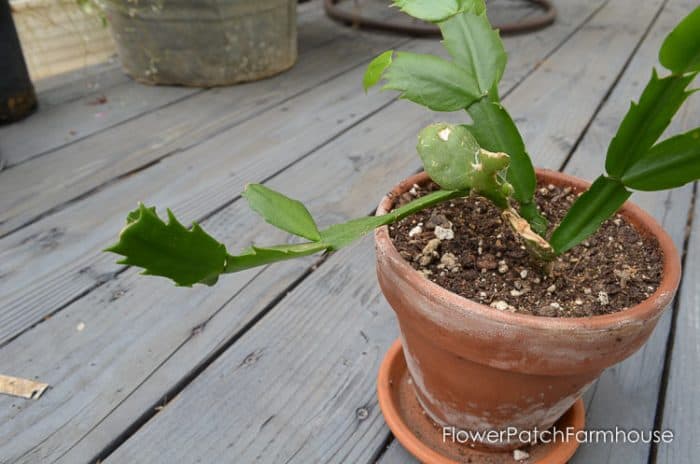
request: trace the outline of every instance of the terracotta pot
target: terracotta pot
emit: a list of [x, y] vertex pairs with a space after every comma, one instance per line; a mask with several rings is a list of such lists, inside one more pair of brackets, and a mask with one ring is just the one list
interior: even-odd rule
[[[642, 233], [655, 236], [663, 252], [663, 280], [655, 293], [641, 304], [613, 314], [581, 318], [552, 318], [504, 312], [469, 300], [451, 292], [428, 280], [401, 257], [391, 241], [387, 226], [377, 229], [375, 236], [378, 278], [382, 291], [398, 317], [403, 348], [418, 400], [429, 416], [438, 424], [472, 431], [505, 430], [514, 427], [520, 430], [548, 429], [579, 398], [604, 369], [629, 357], [648, 339], [660, 316], [675, 294], [680, 280], [680, 259], [672, 240], [653, 218], [628, 201], [619, 212]], [[537, 170], [541, 182], [571, 187], [576, 191], [584, 190], [590, 184], [559, 172]], [[392, 208], [394, 198], [410, 189], [412, 185], [428, 182], [427, 174], [422, 173], [403, 181], [380, 204], [377, 214], [383, 214]], [[523, 446], [514, 438], [498, 442], [482, 442], [477, 445], [503, 450]]]

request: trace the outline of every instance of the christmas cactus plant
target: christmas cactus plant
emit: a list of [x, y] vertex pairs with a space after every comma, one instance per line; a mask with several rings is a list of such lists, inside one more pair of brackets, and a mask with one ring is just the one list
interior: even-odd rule
[[119, 263], [143, 268], [145, 274], [167, 277], [183, 287], [198, 283], [213, 285], [221, 275], [311, 254], [338, 250], [379, 226], [393, 223], [420, 210], [457, 197], [477, 194], [490, 200], [535, 261], [547, 264], [591, 235], [622, 206], [634, 190], [653, 191], [673, 188], [700, 179], [700, 128], [659, 140], [684, 101], [696, 90], [689, 87], [700, 70], [700, 7], [691, 12], [665, 39], [658, 56], [664, 72], [654, 70], [638, 101], [632, 103], [607, 151], [605, 170], [575, 202], [559, 225], [547, 237], [548, 223], [533, 201], [536, 185], [535, 171], [518, 128], [500, 100], [497, 87], [505, 69], [507, 59], [503, 43], [486, 16], [484, 0], [395, 0], [394, 4], [413, 17], [435, 23], [440, 28], [450, 60], [436, 56], [397, 51], [385, 51], [370, 63], [363, 81], [365, 89], [384, 81], [384, 89], [399, 91], [402, 97], [432, 110], [445, 112], [466, 111], [472, 122], [462, 125], [439, 123], [424, 128], [418, 136], [417, 150], [426, 173], [441, 188], [381, 216], [365, 217], [319, 229], [305, 205], [259, 184], [249, 184], [243, 193], [251, 208], [272, 225], [304, 240], [298, 243], [269, 246], [254, 245], [234, 255], [196, 224], [185, 228], [168, 209], [166, 222], [157, 215], [155, 208], [142, 205], [130, 213], [117, 243], [106, 250], [125, 256]]

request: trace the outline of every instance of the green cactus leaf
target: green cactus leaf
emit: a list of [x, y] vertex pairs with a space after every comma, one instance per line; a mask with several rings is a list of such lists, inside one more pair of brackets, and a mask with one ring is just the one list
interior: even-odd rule
[[292, 234], [314, 241], [320, 240], [320, 235], [316, 225], [310, 213], [302, 203], [287, 197], [282, 194], [260, 184], [248, 184], [243, 193], [251, 208], [258, 213], [269, 223]]
[[384, 72], [392, 63], [393, 50], [389, 50], [379, 55], [371, 61], [363, 77], [363, 87], [365, 91], [377, 84], [381, 79]]
[[209, 235], [196, 223], [189, 229], [185, 228], [175, 217], [171, 211], [167, 210], [168, 220], [167, 224], [156, 214], [155, 209], [141, 205], [127, 216], [127, 224], [121, 231], [118, 242], [105, 250], [125, 257], [117, 263], [136, 266], [144, 268], [143, 274], [167, 277], [175, 281], [178, 286], [191, 286], [196, 283], [213, 285], [224, 270], [226, 264], [227, 254], [225, 247]]
[[323, 243], [327, 244], [330, 250], [336, 250], [348, 245], [378, 227], [396, 222], [414, 213], [432, 205], [454, 198], [467, 195], [470, 191], [466, 190], [449, 191], [451, 190], [439, 190], [428, 194], [414, 200], [381, 216], [372, 216], [356, 219], [343, 223], [331, 226], [321, 232]]
[[685, 89], [694, 78], [694, 74], [684, 75], [673, 75], [660, 79], [654, 69], [651, 77], [640, 98], [638, 103], [632, 103], [616, 134], [610, 143], [606, 157], [606, 170], [609, 176], [616, 178], [622, 178], [628, 169], [652, 147], [668, 126], [675, 114], [691, 92]]
[[403, 12], [413, 17], [430, 22], [439, 22], [449, 18], [454, 15], [464, 11], [469, 11], [482, 14], [485, 10], [485, 4], [484, 0], [394, 0], [393, 5], [399, 8]]
[[507, 154], [498, 152], [492, 152], [482, 149], [466, 126], [443, 123], [438, 123], [426, 127], [420, 132], [417, 150], [423, 162], [424, 168], [434, 182], [447, 190], [460, 190], [469, 189], [490, 199], [501, 208], [505, 208], [509, 197], [512, 193], [512, 187], [503, 181], [501, 174], [508, 166], [509, 158]]
[[681, 74], [689, 72], [696, 72], [700, 71], [700, 7], [697, 7], [678, 24], [665, 39], [660, 50], [659, 59], [662, 65], [676, 74]]
[[530, 203], [536, 187], [536, 178], [534, 169], [530, 158], [526, 152], [523, 140], [515, 124], [509, 114], [501, 104], [484, 99], [471, 106], [468, 111], [474, 123], [468, 127], [478, 142], [480, 146], [490, 151], [507, 153], [510, 158], [510, 167], [507, 174], [507, 179], [514, 189], [514, 198], [522, 203]]
[[125, 256], [119, 263], [144, 268], [143, 274], [170, 278], [179, 286], [191, 286], [197, 283], [212, 285], [216, 283], [220, 274], [237, 272], [260, 266], [328, 251], [333, 251], [348, 245], [378, 227], [395, 222], [427, 207], [447, 200], [469, 194], [468, 190], [456, 191], [440, 190], [421, 197], [384, 215], [365, 217], [334, 225], [320, 232], [320, 241], [269, 246], [250, 246], [237, 255], [228, 254], [224, 245], [215, 240], [195, 223], [190, 230], [181, 225], [169, 209], [168, 214], [169, 220], [167, 224], [158, 217], [154, 208], [140, 204], [138, 209], [128, 214], [126, 227], [122, 231], [118, 242], [104, 250]]
[[424, 168], [433, 181], [445, 189], [452, 190], [471, 188], [473, 184], [474, 166], [477, 162], [477, 157], [481, 149], [475, 138], [466, 127], [444, 123], [438, 123], [426, 127], [419, 133], [417, 149], [423, 163]]
[[444, 39], [443, 44], [453, 58], [455, 64], [469, 70], [476, 78], [480, 91], [484, 93], [496, 88], [502, 76], [506, 66], [507, 56], [502, 42], [497, 31], [492, 28], [485, 13], [477, 14], [465, 12], [453, 16], [439, 25]]
[[310, 255], [324, 251], [328, 248], [325, 244], [316, 242], [297, 244], [287, 244], [265, 247], [254, 245], [242, 251], [241, 254], [228, 257], [225, 272], [230, 273], [237, 272], [256, 267], [273, 263]]
[[562, 221], [552, 234], [550, 241], [551, 246], [560, 254], [570, 249], [594, 233], [604, 221], [614, 214], [623, 204], [631, 194], [620, 181], [603, 176], [600, 176], [575, 202]]
[[659, 143], [653, 147], [633, 165], [628, 169], [622, 179], [623, 184], [631, 189], [649, 191], [664, 190], [679, 187], [687, 183], [700, 179], [700, 127], [687, 132], [670, 138]]
[[480, 91], [476, 80], [471, 71], [462, 68], [440, 57], [406, 52], [397, 52], [393, 61], [383, 74], [386, 81], [385, 89], [397, 90], [402, 93], [402, 97], [436, 111], [446, 112], [463, 110], [486, 94]]

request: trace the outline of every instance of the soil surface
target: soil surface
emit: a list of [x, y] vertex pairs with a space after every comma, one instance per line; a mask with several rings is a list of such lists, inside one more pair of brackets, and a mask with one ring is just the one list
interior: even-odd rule
[[[499, 210], [482, 197], [472, 196], [446, 202], [413, 215], [389, 227], [391, 237], [400, 254], [416, 269], [438, 285], [472, 300], [501, 310], [550, 317], [581, 317], [611, 313], [634, 306], [650, 296], [659, 287], [662, 271], [662, 254], [654, 237], [645, 237], [618, 215], [605, 222], [595, 234], [557, 259], [553, 264], [550, 274], [531, 258], [509, 228], [501, 219]], [[562, 219], [577, 196], [570, 189], [548, 185], [539, 187], [536, 193], [536, 202], [551, 224], [550, 229]], [[438, 188], [434, 183], [423, 188], [417, 185], [398, 199], [398, 206]]]

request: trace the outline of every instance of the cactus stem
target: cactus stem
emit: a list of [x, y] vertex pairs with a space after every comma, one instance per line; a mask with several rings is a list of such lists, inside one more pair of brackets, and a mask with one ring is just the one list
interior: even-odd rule
[[517, 211], [510, 206], [502, 211], [502, 216], [513, 232], [521, 241], [526, 248], [530, 255], [539, 260], [547, 262], [551, 261], [556, 257], [556, 253], [550, 244], [542, 237], [533, 231], [529, 223], [519, 215]]

